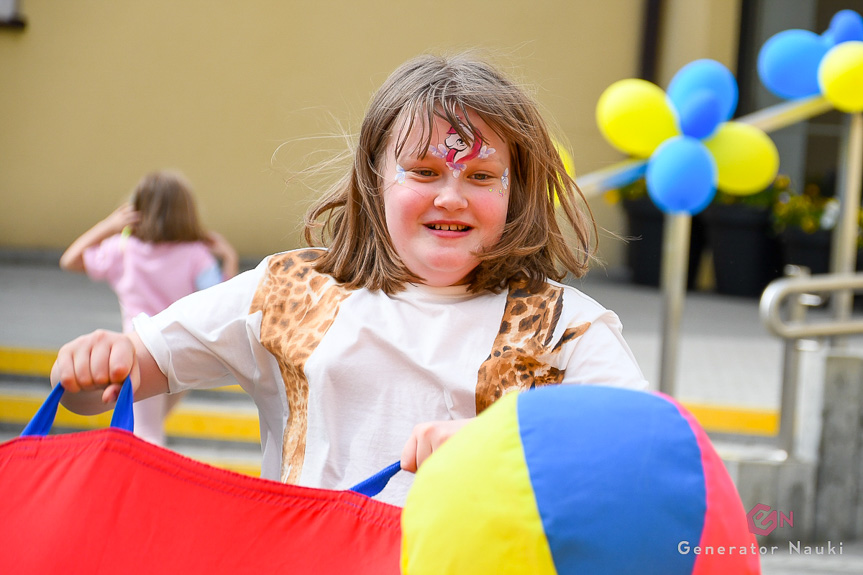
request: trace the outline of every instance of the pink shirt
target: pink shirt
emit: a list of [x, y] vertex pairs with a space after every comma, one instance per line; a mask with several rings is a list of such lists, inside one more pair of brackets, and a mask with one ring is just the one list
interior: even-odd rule
[[[123, 317], [123, 331], [131, 331], [131, 319], [143, 312], [149, 316], [155, 315], [177, 300], [207, 286], [200, 283], [204, 277], [213, 277], [214, 268], [218, 270], [218, 262], [203, 242], [181, 242], [149, 243], [132, 236], [115, 235], [84, 251], [84, 263], [87, 275], [93, 280], [107, 282], [118, 297]], [[206, 282], [212, 284], [222, 280], [219, 272], [217, 280]]]

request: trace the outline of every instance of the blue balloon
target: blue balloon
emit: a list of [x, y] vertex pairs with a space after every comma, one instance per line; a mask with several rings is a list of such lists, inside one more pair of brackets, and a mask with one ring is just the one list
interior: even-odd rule
[[677, 136], [662, 143], [654, 152], [648, 162], [646, 177], [648, 193], [659, 209], [665, 213], [686, 213], [693, 215], [704, 209], [711, 201], [715, 195], [718, 175], [715, 162], [707, 149], [699, 140], [685, 136]]
[[715, 94], [706, 89], [694, 92], [678, 110], [680, 129], [684, 135], [699, 139], [704, 139], [710, 136], [723, 121], [723, 112], [721, 103]]
[[863, 41], [863, 17], [858, 13], [853, 10], [847, 9], [838, 11], [832, 18], [827, 32], [821, 36], [829, 36], [832, 41], [832, 45], [838, 44], [849, 41]]
[[824, 38], [808, 30], [790, 29], [778, 33], [767, 40], [760, 50], [757, 65], [759, 77], [766, 88], [779, 97], [786, 99], [793, 99], [820, 94], [818, 79], [818, 68], [822, 59], [831, 46]]
[[683, 67], [675, 74], [670, 83], [666, 94], [679, 112], [689, 107], [691, 100], [706, 90], [716, 98], [721, 115], [720, 122], [731, 119], [738, 103], [738, 89], [736, 81], [732, 73], [723, 65], [715, 60], [703, 59], [691, 62]]

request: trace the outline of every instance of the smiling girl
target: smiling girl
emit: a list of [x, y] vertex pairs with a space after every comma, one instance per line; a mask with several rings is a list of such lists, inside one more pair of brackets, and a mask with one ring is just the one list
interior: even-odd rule
[[[80, 412], [104, 411], [115, 401], [120, 383], [131, 372], [136, 399], [237, 381], [253, 397], [260, 411], [264, 477], [316, 487], [344, 489], [401, 457], [402, 468], [413, 471], [448, 437], [505, 393], [550, 384], [599, 384], [643, 388], [647, 385], [622, 336], [618, 317], [572, 287], [559, 283], [569, 273], [578, 278], [588, 269], [594, 223], [574, 182], [567, 174], [536, 106], [523, 90], [487, 64], [467, 57], [420, 56], [398, 68], [374, 96], [362, 125], [353, 165], [347, 174], [312, 207], [306, 217], [306, 240], [313, 247], [269, 256], [258, 267], [210, 290], [189, 296], [154, 317], [139, 316], [130, 335], [100, 331], [80, 338], [61, 348], [51, 378], [77, 394], [66, 394], [67, 407]], [[401, 505], [413, 476], [400, 473], [379, 497]], [[574, 245], [568, 245], [556, 219], [555, 196], [562, 219], [573, 229]]]

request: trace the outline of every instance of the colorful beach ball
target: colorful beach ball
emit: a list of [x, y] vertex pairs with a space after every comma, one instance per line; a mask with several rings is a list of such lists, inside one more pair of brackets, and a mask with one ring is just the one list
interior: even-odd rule
[[446, 443], [421, 466], [403, 509], [402, 572], [406, 575], [469, 573], [473, 575], [530, 574], [689, 574], [741, 575], [760, 573], [756, 542], [748, 527], [742, 502], [723, 464], [702, 428], [686, 410], [665, 395], [609, 387], [568, 385], [547, 387], [505, 396]]

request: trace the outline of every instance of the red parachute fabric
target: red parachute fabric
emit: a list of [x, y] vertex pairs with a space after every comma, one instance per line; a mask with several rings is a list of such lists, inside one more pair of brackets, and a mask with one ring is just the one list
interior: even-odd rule
[[305, 488], [242, 475], [206, 465], [142, 440], [122, 429], [113, 428], [61, 435], [19, 437], [0, 446], [0, 574], [20, 574], [181, 573], [185, 574], [256, 573], [395, 575], [399, 573], [400, 519], [401, 509], [353, 492]]

